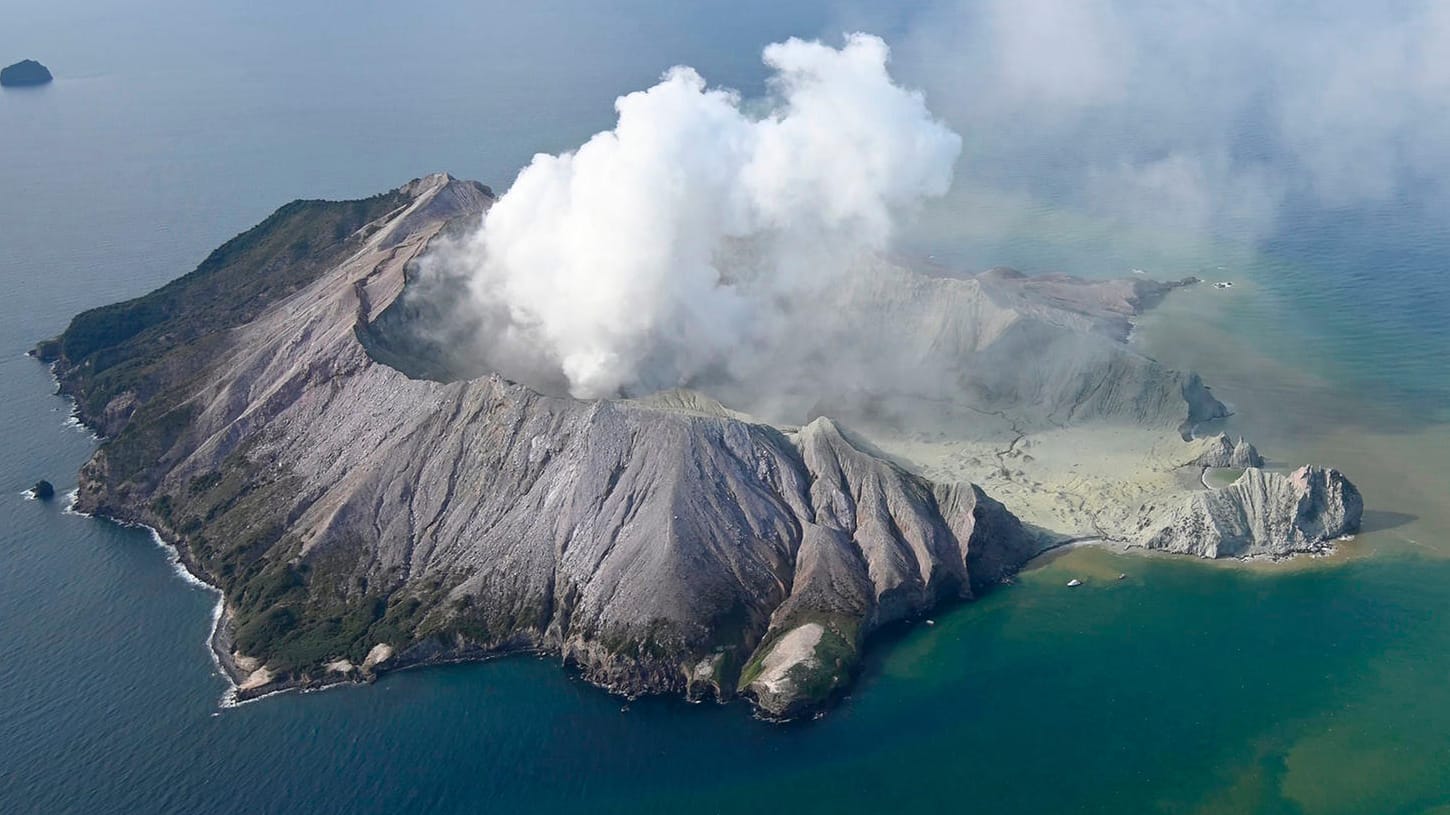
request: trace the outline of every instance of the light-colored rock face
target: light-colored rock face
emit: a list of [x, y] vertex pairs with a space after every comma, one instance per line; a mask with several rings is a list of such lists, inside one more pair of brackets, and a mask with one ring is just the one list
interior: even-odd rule
[[1197, 493], [1169, 511], [1143, 532], [1136, 543], [1148, 548], [1207, 557], [1283, 557], [1291, 554], [1320, 552], [1331, 548], [1335, 539], [1358, 530], [1364, 507], [1358, 490], [1337, 470], [1306, 466], [1286, 475], [1250, 467], [1236, 482], [1224, 488]]
[[378, 667], [387, 663], [394, 655], [394, 649], [386, 643], [376, 643], [368, 652], [361, 667], [362, 671], [369, 672]]
[[259, 667], [249, 673], [238, 683], [237, 688], [238, 692], [259, 691], [266, 689], [273, 681], [275, 677], [272, 671], [265, 667]]
[[1262, 468], [1265, 462], [1255, 447], [1240, 436], [1235, 444], [1226, 434], [1220, 433], [1214, 436], [1195, 440], [1191, 448], [1197, 453], [1190, 463], [1203, 467], [1244, 469], [1252, 467]]
[[1240, 436], [1230, 456], [1229, 467], [1238, 468], [1263, 467], [1266, 462], [1255, 447]]
[[772, 708], [783, 707], [799, 693], [798, 688], [791, 675], [793, 671], [813, 671], [819, 668], [816, 651], [826, 630], [820, 623], [811, 622], [792, 629], [777, 640], [761, 661], [760, 675], [750, 685], [750, 690], [762, 704]]

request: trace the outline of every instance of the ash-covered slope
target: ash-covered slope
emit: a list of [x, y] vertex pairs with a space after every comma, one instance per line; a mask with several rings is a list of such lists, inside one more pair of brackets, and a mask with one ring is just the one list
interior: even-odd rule
[[[930, 423], [938, 402], [987, 413], [1007, 413], [1024, 431], [1089, 422], [1109, 422], [1176, 430], [1186, 437], [1193, 426], [1228, 414], [1197, 375], [1168, 369], [1125, 344], [1133, 317], [1174, 288], [1194, 281], [1166, 284], [1143, 280], [1086, 280], [1057, 275], [1031, 277], [1004, 268], [965, 278], [926, 276], [881, 258], [872, 258], [837, 287], [820, 292], [819, 307], [813, 311], [813, 330], [821, 335], [807, 346], [808, 356], [793, 358], [791, 348], [778, 349], [761, 370], [751, 370], [738, 381], [709, 385], [726, 403], [753, 406], [763, 391], [767, 405], [756, 412], [807, 412], [822, 404], [843, 417], [917, 427]], [[823, 361], [814, 348], [840, 349], [839, 355]]]
[[[795, 435], [734, 417], [699, 395], [587, 402], [548, 396], [492, 376], [452, 383], [412, 378], [371, 358], [362, 339], [404, 289], [406, 268], [450, 221], [482, 212], [492, 197], [479, 185], [436, 176], [412, 183], [358, 213], [375, 216], [363, 224], [341, 219], [304, 270], [292, 270], [288, 296], [192, 324], [185, 309], [157, 307], [146, 298], [79, 318], [67, 334], [42, 348], [84, 419], [111, 436], [83, 471], [78, 508], [155, 526], [177, 544], [188, 567], [224, 591], [226, 615], [216, 644], [247, 694], [347, 678], [402, 665], [522, 649], [556, 652], [595, 682], [629, 693], [672, 691], [727, 697], [742, 689], [772, 715], [793, 715], [818, 705], [849, 677], [864, 637], [874, 628], [996, 581], [1036, 552], [1036, 542], [1005, 509], [969, 485], [935, 486], [864, 450], [826, 419]], [[273, 223], [240, 237], [215, 267], [168, 295], [179, 302], [206, 299], [202, 290], [272, 279], [288, 262], [271, 254]], [[783, 655], [777, 644], [806, 624], [826, 626], [816, 645]], [[123, 337], [137, 313], [154, 313], [154, 325]], [[77, 326], [99, 326], [104, 340], [81, 345]], [[352, 205], [313, 203], [316, 218]], [[756, 682], [768, 658], [772, 684]]]

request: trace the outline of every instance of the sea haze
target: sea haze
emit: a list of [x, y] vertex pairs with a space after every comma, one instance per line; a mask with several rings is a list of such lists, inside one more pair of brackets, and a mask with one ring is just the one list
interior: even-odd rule
[[[0, 5], [0, 64], [35, 57], [57, 76], [52, 86], [0, 92], [0, 517], [0, 812], [564, 812], [927, 811], [971, 807], [994, 812], [1421, 812], [1450, 802], [1450, 511], [1443, 506], [1450, 455], [1450, 245], [1438, 172], [1370, 167], [1394, 182], [1362, 195], [1303, 172], [1308, 155], [1241, 72], [1187, 73], [1183, 81], [1238, 90], [1194, 96], [1224, 131], [1165, 165], [1208, 113], [1166, 105], [1161, 88], [1114, 80], [1120, 64], [1057, 48], [1078, 70], [1027, 76], [1012, 92], [1062, 116], [1022, 120], [972, 72], [1003, 69], [958, 59], [979, 36], [946, 2], [885, 13], [854, 3], [626, 3], [606, 11], [586, 2], [378, 4], [318, 9], [268, 1], [229, 10], [176, 2]], [[504, 189], [535, 152], [566, 150], [614, 122], [613, 97], [649, 85], [677, 62], [752, 98], [766, 92], [760, 47], [792, 35], [828, 38], [865, 26], [898, 48], [892, 71], [965, 137], [958, 188], [901, 237], [897, 254], [956, 274], [996, 265], [1091, 275], [1199, 276], [1236, 285], [1178, 292], [1142, 323], [1133, 342], [1171, 364], [1195, 367], [1237, 411], [1225, 430], [1248, 434], [1276, 464], [1311, 460], [1345, 469], [1366, 494], [1366, 531], [1330, 560], [1251, 568], [1076, 550], [1029, 570], [1016, 585], [939, 615], [934, 626], [884, 633], [851, 697], [822, 720], [782, 728], [750, 719], [746, 708], [650, 699], [626, 705], [545, 660], [518, 658], [389, 674], [378, 683], [219, 708], [225, 686], [204, 648], [215, 595], [182, 580], [151, 536], [21, 496], [40, 477], [67, 493], [96, 442], [73, 426], [45, 368], [22, 354], [84, 309], [139, 295], [193, 268], [213, 248], [294, 197], [362, 197], [439, 169]], [[1190, 52], [1168, 15], [1086, 31], [1068, 42], [1110, 43], [1104, 54], [1157, 53], [1154, 41]], [[1163, 191], [1198, 186], [1215, 205], [1144, 206]], [[1136, 99], [1160, 117], [1119, 124]], [[1364, 139], [1370, 152], [1391, 141], [1414, 157], [1414, 138]], [[1028, 25], [1030, 47], [1053, 43], [1054, 31]], [[1086, 167], [1156, 168], [1115, 176]], [[1274, 38], [1298, 30], [1271, 14]], [[1425, 115], [1406, 100], [1401, 119]], [[1418, 3], [1382, 13], [1415, 15]], [[1262, 57], [1246, 40], [1246, 65]]]

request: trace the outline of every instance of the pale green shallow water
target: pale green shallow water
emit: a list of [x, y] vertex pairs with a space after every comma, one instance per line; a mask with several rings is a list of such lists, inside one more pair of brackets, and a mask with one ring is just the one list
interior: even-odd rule
[[[18, 491], [42, 475], [68, 490], [92, 442], [69, 427], [45, 370], [20, 354], [80, 309], [140, 293], [192, 267], [210, 248], [292, 196], [367, 194], [440, 167], [488, 181], [504, 179], [536, 148], [558, 149], [607, 122], [609, 96], [648, 81], [664, 63], [685, 59], [742, 87], [757, 80], [748, 51], [761, 41], [828, 28], [819, 9], [723, 8], [664, 17], [652, 29], [549, 5], [510, 17], [486, 8], [400, 22], [380, 7], [346, 20], [264, 7], [254, 18], [158, 5], [128, 14], [30, 11], [18, 19], [47, 35], [48, 53], [23, 46], [62, 78], [40, 94], [0, 95], [0, 277], [9, 295], [0, 312], [0, 570], [0, 812], [462, 812], [571, 811], [647, 812], [864, 811], [1419, 813], [1450, 803], [1450, 533], [1445, 502], [1450, 435], [1444, 422], [1447, 240], [1432, 222], [1383, 215], [1373, 228], [1306, 215], [1261, 253], [1239, 245], [1136, 236], [1046, 205], [990, 230], [969, 216], [981, 202], [950, 210], [918, 245], [965, 269], [997, 263], [1109, 275], [1138, 266], [1164, 278], [1201, 271], [1239, 281], [1235, 289], [1185, 291], [1145, 321], [1135, 340], [1159, 357], [1196, 367], [1239, 412], [1226, 429], [1249, 433], [1271, 459], [1333, 463], [1352, 474], [1368, 498], [1370, 531], [1329, 560], [1250, 568], [1075, 550], [1033, 569], [1017, 585], [936, 616], [937, 625], [882, 635], [851, 698], [821, 721], [783, 728], [752, 721], [745, 708], [646, 699], [628, 709], [544, 660], [518, 659], [406, 672], [376, 683], [217, 710], [223, 684], [205, 655], [212, 596], [181, 581], [146, 535], [20, 499]], [[286, 46], [259, 48], [282, 18]], [[0, 56], [20, 47], [13, 27], [0, 33]], [[565, 18], [583, 35], [557, 34]]]

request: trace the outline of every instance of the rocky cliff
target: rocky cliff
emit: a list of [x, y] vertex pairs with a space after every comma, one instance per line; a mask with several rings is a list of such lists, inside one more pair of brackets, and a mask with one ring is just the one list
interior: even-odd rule
[[1149, 548], [1210, 558], [1258, 556], [1281, 557], [1296, 553], [1317, 552], [1329, 548], [1335, 539], [1358, 531], [1364, 504], [1359, 491], [1338, 470], [1304, 466], [1287, 475], [1250, 467], [1236, 482], [1222, 489], [1196, 493], [1168, 511], [1144, 531], [1138, 543]]
[[1202, 467], [1244, 469], [1252, 467], [1259, 468], [1264, 467], [1265, 461], [1253, 444], [1249, 443], [1241, 435], [1235, 443], [1223, 432], [1213, 436], [1198, 440], [1196, 445], [1200, 451], [1192, 463]]

